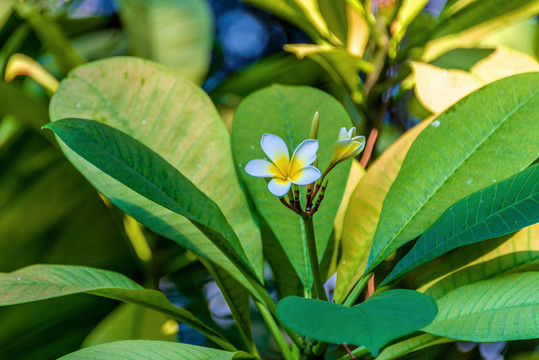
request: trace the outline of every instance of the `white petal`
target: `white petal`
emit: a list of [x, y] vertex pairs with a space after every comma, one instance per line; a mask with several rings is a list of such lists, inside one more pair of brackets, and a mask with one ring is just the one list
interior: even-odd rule
[[[285, 162], [285, 159], [287, 164], [290, 160], [288, 149], [285, 143], [279, 136], [269, 133], [265, 133], [261, 139], [261, 147], [265, 153], [274, 164], [278, 167]], [[283, 170], [288, 170], [286, 169], [280, 169]]]
[[347, 132], [345, 127], [342, 127], [339, 132], [338, 139], [339, 140], [346, 139], [344, 138], [349, 138], [348, 133], [349, 132]]
[[356, 128], [354, 127], [352, 127], [348, 132], [348, 137], [351, 138], [355, 135]]
[[271, 180], [268, 184], [268, 190], [273, 194], [279, 197], [286, 195], [289, 191], [291, 187], [291, 182], [289, 178], [286, 180], [284, 180], [277, 178]]
[[307, 166], [300, 169], [294, 174], [292, 176], [292, 182], [297, 185], [305, 185], [313, 183], [321, 177], [321, 173], [320, 170], [313, 166]]
[[352, 140], [357, 142], [364, 143], [365, 143], [365, 136], [356, 136], [352, 138]]
[[296, 148], [292, 157], [290, 164], [289, 175], [293, 174], [300, 169], [311, 164], [315, 161], [316, 157], [316, 153], [318, 149], [319, 145], [317, 140], [313, 139], [306, 139]]
[[280, 176], [279, 169], [278, 171], [277, 167], [270, 162], [266, 160], [260, 159], [256, 159], [250, 161], [245, 167], [245, 171], [250, 175], [256, 177], [273, 177]]

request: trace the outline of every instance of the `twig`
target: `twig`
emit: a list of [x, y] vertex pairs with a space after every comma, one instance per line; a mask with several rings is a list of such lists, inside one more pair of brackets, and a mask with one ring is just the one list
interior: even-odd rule
[[356, 358], [346, 344], [342, 344], [342, 345], [345, 349], [352, 360], [357, 360]]

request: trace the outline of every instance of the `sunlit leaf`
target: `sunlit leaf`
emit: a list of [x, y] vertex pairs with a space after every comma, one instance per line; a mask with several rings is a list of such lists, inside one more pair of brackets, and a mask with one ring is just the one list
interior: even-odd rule
[[118, 273], [97, 269], [85, 267], [61, 265], [34, 265], [9, 273], [0, 273], [0, 306], [19, 304], [80, 293], [87, 293], [144, 306], [163, 313], [201, 332], [210, 339], [225, 349], [234, 350], [233, 346], [219, 334], [196, 318], [188, 311], [178, 308], [168, 301], [164, 294], [158, 291], [145, 289], [128, 278]]
[[428, 229], [445, 210], [461, 199], [486, 186], [503, 179], [523, 169], [535, 160], [539, 151], [539, 142], [535, 141], [539, 134], [539, 122], [529, 121], [539, 109], [539, 73], [528, 73], [503, 79], [487, 85], [466, 97], [438, 117], [416, 140], [408, 153], [401, 170], [386, 198], [369, 257], [367, 268], [372, 269], [399, 247]]
[[509, 272], [518, 271], [527, 267], [533, 268], [539, 266], [539, 224], [535, 224], [510, 235], [460, 248], [449, 254], [417, 269], [416, 274], [417, 290], [426, 294], [435, 299], [439, 298], [451, 291], [461, 286]]
[[400, 337], [416, 331], [432, 321], [436, 315], [437, 309], [433, 300], [417, 292], [409, 290], [391, 290], [371, 297], [365, 302], [350, 308], [345, 306], [323, 301], [293, 297], [289, 297], [280, 301], [277, 308], [278, 316], [285, 326], [305, 336], [328, 343], [362, 345], [369, 349], [375, 357], [381, 348], [389, 342]]
[[483, 81], [472, 74], [461, 70], [453, 69], [443, 69], [436, 66], [425, 63], [412, 62], [412, 70], [415, 77], [415, 93], [422, 105], [435, 114], [439, 114], [464, 97], [484, 85]]
[[[160, 65], [136, 58], [110, 58], [77, 68], [63, 81], [51, 100], [50, 113], [52, 121], [72, 117], [85, 118], [103, 122], [132, 136], [159, 154], [198, 187], [220, 207], [238, 236], [243, 247], [258, 276], [262, 279], [262, 256], [260, 235], [234, 170], [228, 132], [208, 97], [197, 87], [174, 72]], [[185, 218], [146, 199], [110, 177], [87, 162], [64, 145], [62, 150], [70, 160], [97, 189], [123, 210], [154, 231], [163, 235], [207, 258], [216, 262], [245, 286], [249, 286], [232, 264], [208, 239]]]
[[[47, 125], [63, 143], [87, 161], [108, 175], [125, 185], [138, 194], [172, 211], [185, 217], [210, 239], [214, 245], [248, 277], [256, 277], [252, 268], [236, 235], [219, 208], [212, 200], [207, 197], [175, 168], [150, 149], [132, 137], [114, 128], [92, 120], [72, 119], [63, 119]], [[121, 201], [127, 201], [123, 199], [114, 199]]]
[[335, 47], [328, 45], [302, 44], [288, 44], [284, 46], [284, 50], [294, 53], [300, 59], [306, 57], [311, 59], [323, 67], [335, 82], [341, 86], [345, 87], [351, 92], [354, 99], [358, 101], [362, 98], [358, 90], [360, 84], [359, 71], [370, 73], [373, 69], [372, 64], [349, 52], [343, 47]]
[[213, 38], [213, 21], [210, 7], [206, 0], [160, 0], [156, 1], [136, 0], [120, 0], [119, 13], [128, 41], [134, 55], [159, 62], [176, 70], [184, 77], [201, 84], [209, 68]]
[[342, 256], [337, 268], [337, 281], [335, 291], [335, 302], [342, 303], [349, 292], [364, 272], [369, 252], [378, 222], [384, 199], [399, 171], [405, 156], [416, 137], [431, 123], [432, 118], [423, 121], [403, 135], [387, 149], [370, 165], [351, 196], [346, 214], [344, 218], [342, 245]]
[[196, 360], [222, 360], [245, 359], [256, 359], [245, 352], [230, 352], [199, 346], [162, 341], [140, 340], [132, 340], [130, 341], [121, 341], [98, 345], [83, 349], [65, 356], [58, 360], [89, 360], [112, 359], [134, 360], [161, 359]]
[[529, 72], [539, 72], [539, 64], [536, 59], [529, 56], [518, 51], [503, 47], [497, 47], [495, 51], [492, 54], [476, 63], [470, 70], [470, 72], [481, 79], [485, 83], [489, 83], [508, 76]]
[[489, 34], [512, 23], [526, 19], [536, 15], [539, 11], [539, 5], [536, 1], [526, 0], [518, 0], [509, 2], [501, 0], [481, 0], [471, 2], [470, 5], [463, 8], [455, 14], [441, 15], [444, 19], [437, 28], [434, 34], [434, 38], [427, 43], [421, 58], [424, 61], [429, 61], [448, 51], [458, 48], [470, 48], [475, 46], [483, 40]]
[[470, 93], [486, 84], [505, 77], [527, 72], [539, 71], [539, 63], [534, 59], [522, 53], [499, 46], [492, 54], [480, 60], [470, 67], [469, 72], [453, 69], [445, 69], [425, 63], [413, 62], [412, 67], [415, 78], [415, 92], [422, 105], [435, 114], [440, 113]]
[[530, 167], [500, 182], [487, 187], [461, 200], [449, 208], [437, 221], [434, 225], [421, 236], [414, 246], [394, 268], [383, 283], [387, 283], [403, 275], [412, 269], [458, 247], [507, 234], [533, 224], [539, 222], [539, 212], [537, 208], [539, 201], [539, 164]]
[[439, 311], [434, 321], [422, 329], [432, 334], [468, 341], [481, 342], [493, 342], [536, 338], [539, 331], [539, 326], [536, 315], [539, 310], [539, 272], [527, 272], [519, 274], [514, 274], [483, 281], [457, 288], [436, 301]]
[[[317, 153], [319, 160], [319, 168], [323, 170], [328, 165], [333, 153], [333, 149], [340, 127], [351, 127], [349, 118], [343, 107], [332, 97], [316, 89], [304, 87], [292, 87], [275, 85], [254, 93], [245, 99], [237, 109], [232, 129], [232, 145], [237, 168], [246, 184], [259, 212], [265, 219], [280, 243], [305, 286], [309, 286], [310, 280], [309, 260], [306, 251], [306, 239], [304, 235], [303, 221], [301, 217], [289, 210], [273, 195], [268, 191], [266, 182], [262, 179], [249, 176], [242, 168], [251, 160], [266, 157], [260, 146], [260, 139], [264, 133], [272, 133], [281, 137], [286, 143], [291, 154], [297, 145], [308, 138], [313, 116], [317, 110], [320, 114], [320, 128], [318, 134], [319, 148]], [[328, 175], [329, 185], [319, 210], [314, 216], [314, 223], [319, 259], [323, 255], [333, 228], [333, 224], [344, 190], [350, 165], [350, 162], [340, 164]], [[302, 187], [302, 195], [306, 191]]]

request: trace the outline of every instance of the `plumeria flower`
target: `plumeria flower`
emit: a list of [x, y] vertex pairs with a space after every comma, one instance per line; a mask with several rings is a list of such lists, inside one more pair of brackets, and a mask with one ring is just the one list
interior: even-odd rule
[[347, 131], [345, 127], [341, 127], [338, 138], [334, 146], [334, 153], [330, 164], [336, 164], [339, 162], [347, 160], [352, 158], [358, 155], [363, 149], [365, 145], [365, 136], [355, 136], [356, 128], [354, 127]]
[[261, 137], [261, 147], [270, 160], [260, 159], [251, 160], [245, 167], [245, 171], [251, 176], [265, 178], [273, 178], [268, 184], [269, 191], [276, 196], [281, 197], [288, 193], [292, 184], [301, 185], [311, 184], [320, 178], [321, 173], [316, 167], [311, 165], [315, 161], [318, 148], [318, 141], [314, 139], [308, 139], [299, 144], [290, 158], [288, 149], [284, 141], [277, 135], [266, 133]]

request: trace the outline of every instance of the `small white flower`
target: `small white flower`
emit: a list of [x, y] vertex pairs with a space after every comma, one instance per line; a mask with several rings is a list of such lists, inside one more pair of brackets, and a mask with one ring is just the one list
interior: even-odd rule
[[355, 136], [356, 128], [352, 127], [348, 132], [345, 127], [341, 127], [338, 138], [334, 146], [334, 152], [333, 157], [330, 164], [336, 164], [336, 163], [350, 159], [358, 155], [363, 149], [365, 145], [365, 136]]
[[268, 184], [268, 188], [271, 193], [277, 196], [281, 197], [289, 192], [292, 183], [298, 185], [305, 185], [313, 183], [320, 178], [321, 174], [317, 168], [311, 165], [316, 160], [316, 153], [318, 149], [318, 141], [313, 139], [304, 140], [295, 150], [291, 159], [287, 147], [283, 140], [277, 135], [266, 133], [261, 137], [261, 147], [270, 160], [259, 159], [251, 160], [245, 167], [245, 171], [250, 175], [256, 177], [273, 178]]

